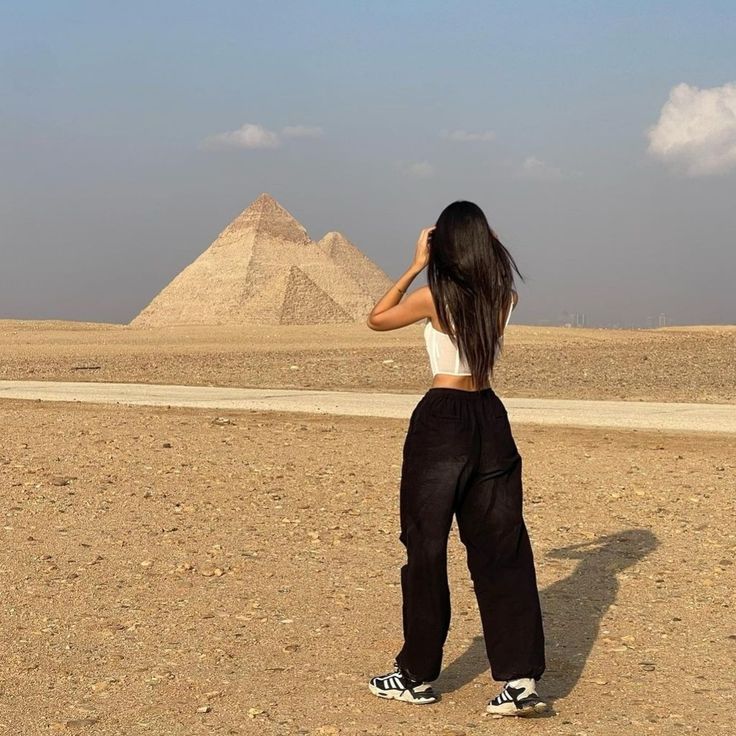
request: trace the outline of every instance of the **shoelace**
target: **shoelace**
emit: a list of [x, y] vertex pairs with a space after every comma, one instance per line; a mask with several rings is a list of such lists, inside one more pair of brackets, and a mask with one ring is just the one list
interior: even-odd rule
[[391, 676], [396, 676], [403, 685], [406, 690], [412, 690], [417, 686], [422, 684], [421, 682], [413, 680], [406, 675], [401, 671], [400, 667], [396, 666], [394, 672]]

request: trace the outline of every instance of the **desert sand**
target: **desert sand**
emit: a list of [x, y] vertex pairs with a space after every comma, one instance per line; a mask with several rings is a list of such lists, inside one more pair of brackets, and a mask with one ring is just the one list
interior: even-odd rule
[[534, 548], [546, 625], [548, 668], [539, 686], [553, 701], [554, 715], [528, 722], [489, 720], [482, 708], [497, 688], [488, 675], [472, 587], [455, 529], [449, 546], [454, 615], [436, 705], [419, 707], [377, 700], [364, 686], [367, 678], [388, 668], [401, 641], [399, 570], [404, 554], [398, 538], [398, 485], [405, 420], [173, 409], [4, 401], [0, 464], [4, 524], [0, 567], [3, 577], [0, 731], [11, 733], [159, 734], [405, 734], [467, 735], [488, 733], [589, 734], [731, 734], [734, 648], [734, 437], [521, 426], [514, 434], [524, 459], [525, 515]]
[[[733, 436], [522, 425], [514, 429], [525, 467], [525, 513], [536, 556], [546, 626], [548, 667], [539, 689], [552, 700], [553, 713], [534, 722], [496, 721], [483, 716], [484, 705], [499, 687], [490, 680], [464, 551], [453, 530], [449, 555], [454, 614], [436, 705], [423, 707], [380, 701], [367, 691], [366, 678], [389, 668], [401, 641], [399, 570], [404, 554], [398, 538], [398, 486], [405, 419], [92, 405], [4, 400], [0, 458], [3, 534], [0, 568], [3, 578], [0, 733], [84, 733], [104, 735], [291, 734], [462, 735], [527, 731], [558, 735], [731, 733], [736, 635], [733, 612], [736, 451]], [[430, 379], [419, 325], [391, 333], [374, 333], [361, 325], [134, 328], [114, 325], [0, 321], [0, 378], [332, 389], [410, 393], [424, 391]], [[736, 329], [727, 327], [639, 330], [564, 329], [512, 325], [495, 385], [501, 396], [735, 403]]]
[[[0, 320], [0, 379], [129, 382], [279, 388], [298, 388], [421, 393], [431, 380], [420, 324], [387, 333], [375, 333], [362, 324], [133, 328], [125, 326], [88, 323]], [[503, 356], [494, 383], [500, 396], [728, 403], [736, 403], [736, 326], [669, 328], [653, 330], [616, 330], [512, 325], [508, 328]]]

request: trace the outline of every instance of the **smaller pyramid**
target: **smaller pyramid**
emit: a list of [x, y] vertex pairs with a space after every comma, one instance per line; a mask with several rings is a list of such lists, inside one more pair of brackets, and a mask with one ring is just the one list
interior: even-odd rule
[[343, 271], [359, 281], [374, 303], [383, 296], [392, 284], [385, 273], [341, 233], [333, 231], [326, 234], [316, 245]]
[[352, 321], [352, 316], [324, 291], [319, 287], [298, 267], [292, 266], [289, 271], [281, 310], [280, 323], [287, 324], [343, 323]]

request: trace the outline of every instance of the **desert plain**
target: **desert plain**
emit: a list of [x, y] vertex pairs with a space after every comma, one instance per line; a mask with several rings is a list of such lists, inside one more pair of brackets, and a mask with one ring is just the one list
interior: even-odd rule
[[[236, 734], [455, 735], [530, 733], [564, 735], [733, 733], [736, 638], [734, 553], [736, 549], [736, 436], [520, 425], [513, 430], [524, 461], [525, 515], [535, 553], [547, 643], [547, 670], [538, 685], [553, 707], [545, 718], [494, 720], [484, 715], [485, 702], [498, 690], [488, 671], [474, 596], [462, 547], [452, 529], [449, 559], [453, 614], [437, 704], [422, 707], [377, 700], [365, 687], [369, 676], [389, 670], [401, 642], [399, 569], [404, 555], [398, 536], [398, 487], [405, 421], [382, 418], [3, 400], [0, 476], [3, 521], [0, 689], [0, 732], [15, 734], [165, 735]], [[0, 320], [0, 379], [71, 380], [405, 392], [422, 392], [430, 381], [419, 325], [380, 335], [360, 325], [132, 328], [114, 325]], [[594, 330], [511, 325], [494, 387], [500, 396], [736, 403], [736, 328], [723, 326], [645, 330]]]

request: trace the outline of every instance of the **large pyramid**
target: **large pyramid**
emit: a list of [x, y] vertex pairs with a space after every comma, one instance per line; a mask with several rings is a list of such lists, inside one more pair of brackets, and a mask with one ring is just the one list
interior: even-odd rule
[[227, 227], [203, 253], [172, 280], [129, 324], [136, 326], [156, 326], [181, 324], [306, 324], [355, 322], [364, 320], [377, 300], [382, 296], [392, 283], [382, 271], [341, 234], [332, 231], [318, 242], [313, 242], [302, 225], [270, 195], [262, 194]]

